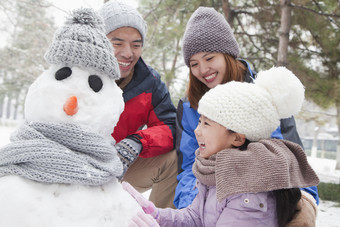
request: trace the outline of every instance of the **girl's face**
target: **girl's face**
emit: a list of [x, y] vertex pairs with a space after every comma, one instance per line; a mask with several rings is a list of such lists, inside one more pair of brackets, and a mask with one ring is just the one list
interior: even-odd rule
[[209, 88], [213, 88], [219, 84], [221, 84], [225, 76], [226, 70], [226, 61], [223, 54], [221, 53], [200, 52], [194, 55], [190, 58], [190, 63], [189, 61], [191, 71], [194, 76], [203, 83]]
[[194, 132], [199, 146], [200, 156], [207, 159], [212, 155], [224, 149], [233, 147], [234, 135], [236, 133], [231, 133], [223, 126], [216, 122], [209, 119], [203, 115], [201, 115], [198, 125]]

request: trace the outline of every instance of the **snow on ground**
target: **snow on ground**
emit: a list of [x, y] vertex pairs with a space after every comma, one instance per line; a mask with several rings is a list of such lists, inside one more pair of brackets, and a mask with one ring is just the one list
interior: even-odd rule
[[318, 176], [320, 179], [320, 181], [327, 183], [331, 183], [340, 184], [340, 170], [335, 170], [336, 162], [336, 160], [326, 159], [316, 158], [308, 157], [308, 161], [318, 175]]
[[[319, 177], [321, 182], [329, 183], [333, 183], [340, 184], [340, 170], [335, 170], [336, 160], [316, 158], [308, 157], [308, 161], [311, 165]], [[340, 204], [335, 203], [330, 201], [324, 201], [320, 200], [320, 201], [317, 219], [317, 226], [324, 227], [340, 227]]]
[[[321, 199], [319, 207], [316, 225], [318, 227], [340, 227], [340, 205], [336, 203], [329, 201], [322, 201]], [[317, 173], [319, 177], [322, 182], [328, 182], [340, 184], [340, 170], [335, 170], [335, 164], [336, 164], [335, 160], [315, 158], [308, 157], [309, 162], [313, 168]], [[2, 123], [0, 119], [0, 148], [8, 143], [9, 143], [9, 139], [10, 135], [15, 128], [15, 123], [11, 122], [3, 122]], [[143, 195], [148, 197], [148, 192]]]
[[331, 201], [323, 201], [321, 200], [319, 205], [318, 208], [318, 212], [317, 216], [316, 225], [318, 227], [340, 227], [340, 209], [339, 204], [335, 203]]

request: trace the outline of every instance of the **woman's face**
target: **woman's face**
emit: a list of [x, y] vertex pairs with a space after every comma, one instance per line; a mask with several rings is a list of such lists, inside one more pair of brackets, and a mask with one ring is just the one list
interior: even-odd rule
[[224, 149], [233, 147], [234, 135], [228, 131], [225, 127], [216, 122], [211, 120], [203, 115], [201, 115], [198, 125], [194, 132], [199, 146], [200, 156], [207, 159], [212, 155]]
[[223, 54], [221, 53], [200, 52], [194, 55], [190, 58], [190, 63], [189, 61], [191, 71], [194, 76], [203, 83], [210, 89], [216, 87], [217, 85], [222, 83], [224, 76], [225, 78], [226, 68], [226, 61]]

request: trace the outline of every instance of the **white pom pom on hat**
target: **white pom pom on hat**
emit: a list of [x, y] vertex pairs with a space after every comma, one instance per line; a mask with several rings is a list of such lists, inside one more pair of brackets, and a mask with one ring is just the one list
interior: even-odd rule
[[271, 95], [273, 99], [273, 104], [276, 106], [280, 119], [287, 118], [298, 113], [301, 109], [304, 98], [304, 94], [305, 90], [303, 85], [300, 81], [291, 71], [284, 67], [274, 67], [268, 70], [259, 72], [255, 81], [256, 85], [262, 87], [268, 91]]
[[272, 132], [280, 125], [280, 119], [290, 117], [298, 112], [301, 108], [304, 98], [304, 87], [298, 78], [290, 71], [283, 67], [274, 67], [268, 70], [259, 72], [254, 84], [243, 82], [232, 81], [225, 84], [219, 85], [209, 91], [203, 96], [199, 102], [198, 111], [201, 114], [233, 131], [243, 134], [251, 141], [256, 141], [270, 137]]

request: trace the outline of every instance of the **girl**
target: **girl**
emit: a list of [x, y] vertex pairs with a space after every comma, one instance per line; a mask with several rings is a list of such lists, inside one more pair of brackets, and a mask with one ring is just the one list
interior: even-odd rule
[[[206, 93], [199, 102], [198, 109], [200, 116], [198, 125], [194, 132], [200, 148], [196, 149], [196, 158], [192, 169], [197, 181], [198, 193], [192, 204], [185, 208], [177, 210], [169, 208], [164, 209], [156, 208], [152, 203], [147, 201], [126, 184], [123, 185], [136, 199], [149, 216], [141, 213], [133, 219], [131, 226], [150, 226], [154, 225], [167, 226], [275, 226], [283, 227], [288, 225], [298, 212], [297, 205], [301, 197], [300, 187], [307, 187], [319, 184], [319, 179], [308, 163], [305, 153], [300, 145], [286, 140], [278, 139], [270, 139], [271, 132], [280, 124], [280, 119], [290, 117], [300, 110], [304, 97], [304, 89], [302, 84], [290, 71], [283, 67], [278, 67], [259, 73], [255, 84], [238, 82], [233, 81], [222, 85], [217, 86]], [[295, 226], [301, 226], [300, 222]]]
[[[175, 195], [174, 203], [177, 208], [183, 208], [191, 204], [198, 191], [195, 187], [196, 179], [192, 171], [192, 166], [195, 159], [195, 150], [199, 147], [195, 137], [194, 130], [198, 123], [199, 115], [197, 112], [198, 103], [201, 98], [209, 89], [213, 88], [219, 84], [223, 84], [230, 81], [240, 81], [251, 82], [255, 77], [255, 73], [251, 71], [247, 62], [236, 58], [239, 56], [239, 49], [231, 28], [222, 15], [212, 8], [200, 7], [191, 15], [184, 34], [182, 47], [184, 60], [190, 70], [187, 97], [179, 102], [177, 110], [176, 131], [176, 149], [178, 154], [180, 174], [177, 177], [178, 183]], [[303, 145], [296, 130], [294, 118], [292, 117], [281, 120], [280, 125], [272, 134], [271, 137], [281, 139], [285, 139]], [[315, 186], [302, 189], [312, 194], [318, 205], [318, 196], [317, 189]]]

